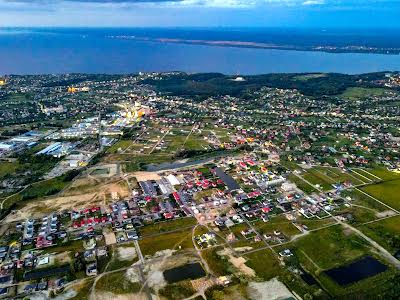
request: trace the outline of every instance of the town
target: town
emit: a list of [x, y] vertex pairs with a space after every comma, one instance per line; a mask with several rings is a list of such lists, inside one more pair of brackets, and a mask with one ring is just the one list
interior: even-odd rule
[[400, 278], [400, 105], [400, 75], [396, 73], [378, 73], [359, 75], [322, 74], [277, 74], [255, 76], [167, 72], [124, 75], [91, 75], [79, 74], [23, 76], [10, 75], [0, 79], [0, 215], [0, 299], [108, 299], [114, 297], [125, 299], [256, 299], [257, 295], [270, 293], [280, 299], [334, 299], [351, 298], [396, 299], [400, 294], [397, 282]]

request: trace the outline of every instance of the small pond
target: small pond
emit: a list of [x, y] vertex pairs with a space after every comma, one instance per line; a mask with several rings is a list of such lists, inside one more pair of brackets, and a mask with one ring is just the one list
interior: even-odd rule
[[357, 260], [347, 265], [341, 267], [335, 268], [325, 271], [325, 275], [326, 274], [335, 281], [338, 285], [347, 285], [364, 279], [370, 277], [374, 276], [387, 270], [388, 267], [377, 260], [370, 256], [368, 256]]
[[205, 276], [206, 274], [200, 263], [190, 263], [192, 264], [187, 264], [182, 266], [167, 270], [163, 272], [164, 277], [169, 284], [177, 282], [188, 279], [195, 279], [200, 278]]

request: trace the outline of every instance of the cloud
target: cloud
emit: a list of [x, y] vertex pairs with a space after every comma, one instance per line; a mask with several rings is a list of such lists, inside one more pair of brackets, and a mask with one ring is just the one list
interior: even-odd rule
[[326, 3], [325, 2], [324, 0], [306, 0], [308, 1], [304, 1], [302, 4], [306, 6], [318, 5], [322, 5]]

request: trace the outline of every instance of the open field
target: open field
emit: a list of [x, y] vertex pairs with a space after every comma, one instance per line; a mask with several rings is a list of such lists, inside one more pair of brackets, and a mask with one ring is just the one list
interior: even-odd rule
[[296, 253], [306, 255], [317, 266], [321, 269], [328, 269], [342, 265], [366, 254], [369, 250], [367, 242], [351, 232], [344, 230], [342, 226], [338, 225], [312, 232], [298, 240], [294, 244], [296, 249]]
[[257, 222], [253, 224], [257, 230], [260, 234], [274, 234], [274, 231], [278, 231], [282, 233], [287, 237], [290, 238], [290, 237], [300, 233], [300, 231], [293, 225], [291, 221], [287, 220], [285, 216], [281, 215], [280, 216], [272, 217], [270, 221], [269, 222], [257, 221]]
[[183, 218], [167, 221], [159, 222], [155, 224], [147, 225], [139, 229], [140, 235], [144, 237], [147, 236], [160, 233], [176, 230], [182, 229], [188, 227], [194, 226], [197, 222], [196, 218], [188, 217], [187, 218]]
[[111, 199], [110, 193], [115, 192], [122, 197], [126, 197], [128, 194], [128, 188], [115, 183], [111, 183], [97, 186], [97, 191], [83, 191], [79, 193], [74, 189], [70, 196], [68, 190], [64, 193], [64, 192], [57, 196], [43, 197], [34, 200], [19, 202], [19, 208], [6, 217], [5, 221], [10, 222], [25, 219], [29, 217], [40, 217], [51, 212], [88, 207], [106, 203]]
[[303, 178], [315, 185], [319, 185], [321, 189], [325, 190], [329, 190], [333, 189], [332, 184], [337, 182], [323, 173], [313, 168], [308, 170], [303, 174], [302, 173]]
[[7, 175], [12, 174], [15, 172], [18, 167], [18, 162], [9, 162], [1, 161], [0, 164], [0, 179]]
[[194, 248], [192, 241], [192, 229], [188, 230], [184, 230], [171, 233], [165, 233], [161, 235], [154, 237], [146, 237], [140, 240], [139, 243], [143, 255], [154, 255], [156, 252], [164, 250], [172, 250], [189, 249]]
[[352, 176], [352, 174], [343, 172], [342, 170], [337, 168], [321, 167], [315, 167], [314, 169], [318, 171], [331, 179], [337, 183], [347, 181], [351, 182], [353, 185], [362, 184], [367, 180], [363, 180], [358, 177]]
[[233, 274], [236, 270], [232, 264], [229, 261], [227, 257], [219, 254], [225, 248], [221, 247], [217, 247], [213, 248], [209, 248], [202, 251], [201, 254], [202, 258], [206, 261], [212, 273], [217, 276], [221, 276], [226, 275]]
[[128, 278], [126, 271], [118, 271], [120, 272], [115, 272], [103, 275], [96, 283], [95, 287], [96, 291], [104, 291], [112, 293], [117, 295], [122, 294], [131, 294], [139, 292], [142, 286], [137, 282], [131, 282]]
[[[378, 168], [371, 169], [367, 169], [366, 171], [380, 178], [385, 181], [392, 180], [400, 179], [400, 174], [393, 172], [387, 170], [387, 169], [380, 167], [376, 167]], [[376, 180], [374, 177], [368, 174], [368, 175]]]
[[390, 252], [394, 253], [400, 249], [400, 219], [399, 215], [394, 217], [389, 218], [361, 226], [360, 228], [366, 235], [370, 237], [381, 245]]
[[362, 188], [363, 191], [372, 196], [383, 202], [391, 207], [395, 209], [400, 210], [400, 179], [396, 180], [392, 180], [377, 184], [366, 186]]
[[392, 90], [388, 89], [380, 88], [366, 88], [356, 87], [353, 87], [346, 89], [341, 95], [342, 98], [349, 100], [360, 100], [369, 97], [379, 97], [383, 96], [388, 93], [392, 93]]
[[269, 249], [265, 249], [245, 255], [246, 260], [246, 265], [255, 271], [257, 277], [262, 280], [269, 280], [283, 273], [283, 269], [280, 265], [278, 260]]
[[298, 188], [307, 194], [309, 194], [317, 192], [317, 189], [316, 189], [311, 185], [305, 181], [298, 177], [292, 174], [290, 174], [288, 178], [291, 182], [295, 183]]

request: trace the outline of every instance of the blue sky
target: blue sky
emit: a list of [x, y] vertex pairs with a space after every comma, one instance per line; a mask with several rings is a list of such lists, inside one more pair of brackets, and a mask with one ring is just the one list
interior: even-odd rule
[[237, 27], [315, 27], [319, 28], [332, 27], [359, 27], [366, 28], [371, 27], [400, 28], [400, 0], [0, 0], [0, 26], [85, 26], [102, 27], [107, 26], [122, 27], [166, 27], [189, 26], [212, 27], [216, 26]]

